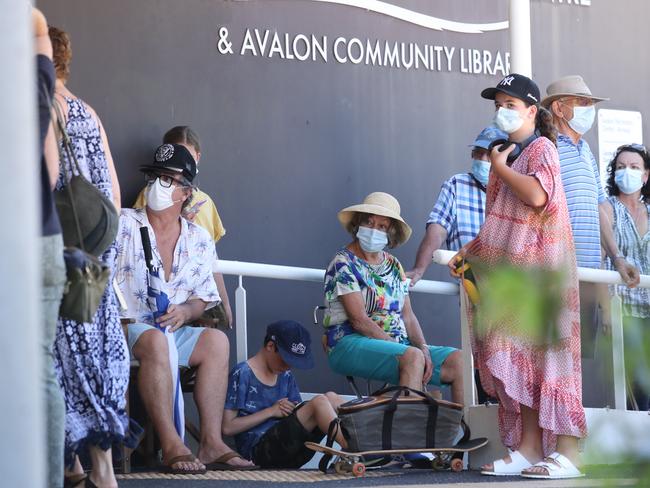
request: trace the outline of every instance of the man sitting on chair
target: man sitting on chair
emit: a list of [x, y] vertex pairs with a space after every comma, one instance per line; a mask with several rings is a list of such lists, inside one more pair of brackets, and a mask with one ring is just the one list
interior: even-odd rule
[[[190, 201], [193, 180], [196, 174], [196, 163], [187, 149], [179, 144], [164, 144], [157, 149], [153, 163], [140, 167], [147, 179], [147, 207], [140, 209], [122, 209], [118, 237], [117, 282], [127, 304], [126, 318], [135, 319], [128, 327], [128, 343], [131, 356], [140, 362], [138, 388], [146, 409], [159, 436], [163, 453], [163, 470], [175, 473], [202, 473], [212, 464], [240, 469], [250, 468], [253, 464], [230, 450], [222, 440], [221, 427], [227, 384], [229, 346], [227, 337], [218, 330], [187, 326], [201, 316], [206, 307], [213, 305], [220, 298], [212, 274], [212, 265], [216, 258], [214, 244], [207, 231], [181, 217], [182, 207]], [[194, 396], [201, 420], [201, 436], [197, 459], [185, 445], [173, 423], [173, 385], [167, 336], [155, 325], [147, 294], [148, 274], [140, 231], [140, 227], [147, 227], [151, 243], [153, 265], [159, 270], [161, 291], [167, 294], [170, 304], [166, 312], [156, 321], [173, 333], [180, 366], [197, 368]]]

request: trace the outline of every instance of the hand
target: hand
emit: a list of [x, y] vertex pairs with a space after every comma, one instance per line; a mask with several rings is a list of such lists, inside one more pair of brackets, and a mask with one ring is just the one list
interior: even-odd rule
[[422, 351], [424, 358], [425, 362], [425, 366], [423, 375], [422, 380], [423, 385], [427, 385], [431, 378], [433, 373], [433, 367], [430, 350], [426, 344], [424, 344], [418, 347]]
[[503, 145], [495, 146], [490, 153], [490, 160], [492, 164], [492, 168], [507, 166], [507, 158], [510, 153], [515, 149], [515, 145], [512, 144], [502, 152], [499, 152], [499, 148]]
[[406, 272], [406, 277], [410, 279], [411, 280], [409, 286], [409, 288], [411, 288], [421, 279], [423, 275], [423, 271], [417, 268], [413, 268], [415, 269]]
[[614, 265], [616, 269], [619, 273], [623, 281], [629, 288], [633, 288], [637, 286], [640, 281], [640, 277], [639, 270], [631, 264], [626, 261], [623, 257], [619, 257], [614, 259]]
[[465, 258], [466, 250], [465, 246], [458, 251], [458, 253], [451, 258], [448, 264], [450, 271], [451, 276], [455, 278], [460, 278], [461, 274], [457, 270], [458, 264]]
[[294, 403], [290, 401], [286, 397], [278, 400], [272, 407], [272, 413], [273, 417], [277, 418], [281, 418], [289, 416], [293, 411], [295, 407]]
[[233, 328], [233, 316], [231, 308], [229, 303], [225, 304], [224, 305], [225, 312], [228, 322], [228, 328], [231, 329]]
[[171, 304], [168, 308], [166, 313], [159, 318], [159, 322], [161, 326], [168, 328], [170, 332], [174, 332], [184, 325], [191, 321], [192, 315], [192, 311], [190, 305], [186, 304]]

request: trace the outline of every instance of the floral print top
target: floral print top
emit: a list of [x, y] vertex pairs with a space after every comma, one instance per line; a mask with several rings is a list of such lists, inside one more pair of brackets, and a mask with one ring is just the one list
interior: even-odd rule
[[388, 334], [402, 343], [407, 341], [407, 334], [402, 314], [405, 299], [408, 295], [408, 284], [404, 270], [398, 259], [385, 251], [382, 263], [374, 265], [356, 256], [346, 248], [339, 250], [327, 268], [324, 285], [326, 309], [324, 323], [325, 328], [338, 326], [348, 322], [348, 317], [339, 297], [354, 292], [360, 292], [365, 304], [366, 312], [371, 319]]
[[159, 270], [162, 280], [162, 289], [168, 296], [170, 303], [181, 304], [191, 299], [200, 299], [208, 303], [208, 309], [220, 299], [212, 273], [213, 265], [216, 260], [216, 254], [214, 242], [206, 230], [181, 217], [181, 232], [174, 251], [172, 267], [169, 279], [165, 281], [161, 258], [156, 243], [155, 234], [148, 221], [145, 209], [122, 209], [117, 239], [118, 251], [116, 280], [127, 304], [127, 311], [121, 315], [125, 318], [133, 318], [138, 322], [154, 325], [153, 312], [147, 293], [148, 275], [139, 227], [148, 226], [154, 264]]

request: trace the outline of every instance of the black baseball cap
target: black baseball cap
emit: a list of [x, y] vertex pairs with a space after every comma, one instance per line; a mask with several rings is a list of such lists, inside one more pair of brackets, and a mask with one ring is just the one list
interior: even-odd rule
[[494, 100], [497, 93], [502, 92], [520, 99], [531, 104], [540, 104], [540, 91], [536, 83], [531, 79], [523, 75], [513, 73], [506, 76], [494, 87], [484, 89], [480, 94], [484, 98]]
[[313, 368], [314, 364], [311, 348], [311, 338], [309, 333], [305, 327], [296, 321], [288, 320], [281, 320], [268, 325], [266, 333], [267, 337], [275, 343], [282, 358], [291, 368], [306, 369]]
[[153, 163], [140, 166], [140, 171], [147, 173], [151, 172], [168, 171], [181, 174], [190, 183], [192, 182], [197, 173], [197, 167], [196, 162], [186, 147], [179, 144], [163, 144], [156, 149]]

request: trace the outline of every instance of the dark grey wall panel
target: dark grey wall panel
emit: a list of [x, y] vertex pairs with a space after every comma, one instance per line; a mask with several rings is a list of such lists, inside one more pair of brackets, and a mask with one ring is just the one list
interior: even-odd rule
[[[44, 0], [41, 4], [50, 22], [71, 32], [74, 51], [70, 88], [97, 110], [106, 126], [127, 206], [142, 185], [136, 167], [149, 159], [164, 130], [175, 124], [190, 124], [200, 132], [204, 145], [199, 184], [214, 197], [229, 234], [217, 245], [221, 258], [323, 268], [339, 246], [349, 241], [336, 219], [336, 212], [374, 190], [391, 191], [401, 202], [404, 216], [414, 229], [412, 240], [395, 252], [408, 269], [412, 264], [425, 222], [443, 179], [469, 168], [468, 143], [492, 117], [492, 105], [478, 96], [481, 89], [496, 83], [501, 77], [460, 73], [457, 56], [452, 71], [410, 70], [324, 62], [220, 54], [217, 49], [218, 27], [227, 26], [235, 53], [246, 28], [270, 29], [279, 33], [327, 35], [331, 44], [337, 36], [449, 46], [477, 49], [507, 52], [509, 40], [507, 31], [473, 34], [434, 31], [365, 10], [307, 1], [144, 0], [130, 1]], [[582, 72], [593, 90], [613, 97], [609, 108], [643, 110], [648, 105], [647, 82], [649, 69], [639, 46], [648, 45], [646, 1], [593, 1], [589, 8], [538, 0], [533, 2], [534, 74], [543, 89], [556, 76]], [[264, 324], [281, 317], [291, 317], [309, 324], [313, 306], [323, 301], [319, 285], [246, 279], [249, 301], [249, 348], [254, 352], [263, 338]], [[448, 20], [479, 23], [507, 20], [506, 0], [393, 0], [394, 4]], [[429, 342], [459, 345], [457, 299], [415, 294], [412, 301]], [[297, 374], [304, 390], [345, 389], [341, 379], [328, 372], [324, 355], [318, 351], [318, 374]], [[427, 278], [448, 280], [447, 271], [432, 266]], [[595, 150], [595, 130], [588, 138]], [[236, 280], [226, 279], [232, 293]], [[626, 25], [615, 23], [625, 13]]]

